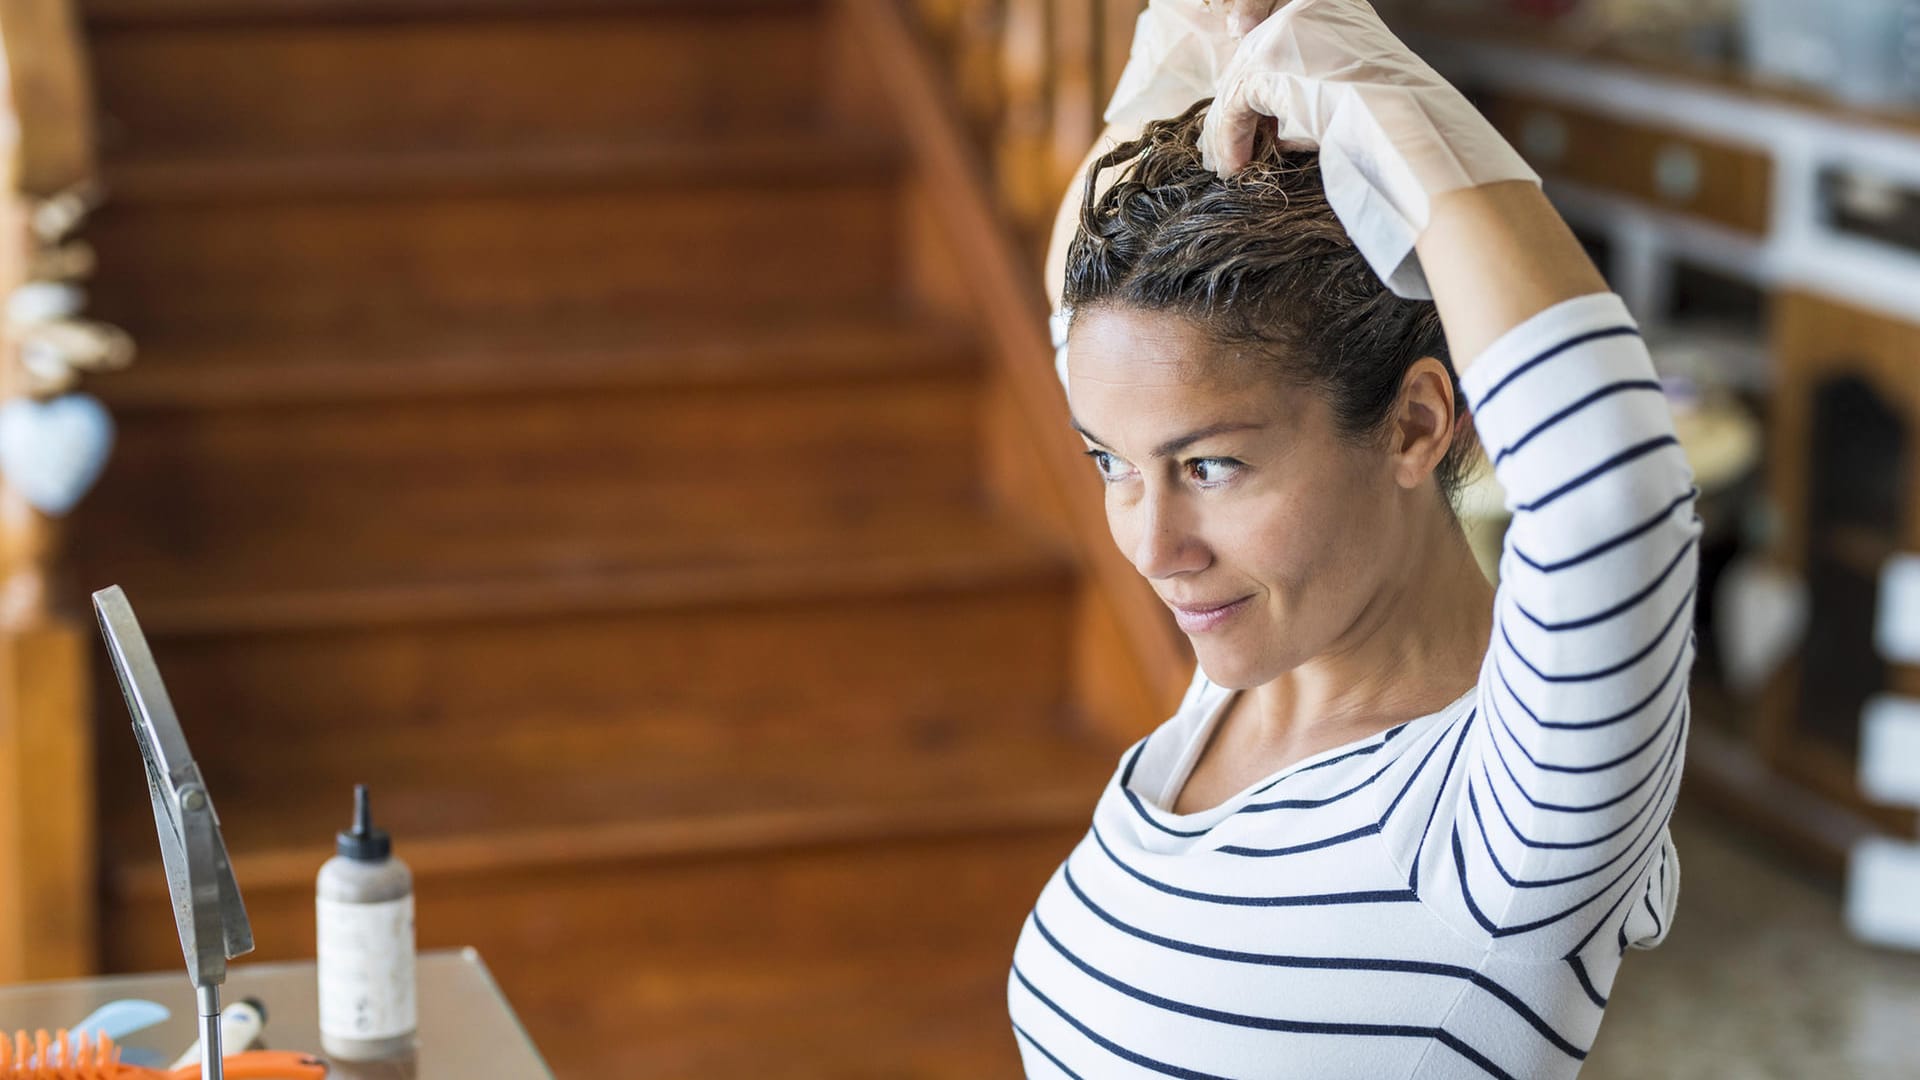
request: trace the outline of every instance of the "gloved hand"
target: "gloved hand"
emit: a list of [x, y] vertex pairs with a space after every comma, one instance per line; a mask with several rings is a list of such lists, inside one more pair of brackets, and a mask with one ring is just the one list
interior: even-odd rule
[[1541, 181], [1534, 171], [1464, 96], [1395, 37], [1365, 0], [1292, 0], [1246, 35], [1223, 73], [1201, 137], [1203, 161], [1226, 176], [1249, 161], [1254, 132], [1263, 117], [1276, 117], [1281, 141], [1319, 147], [1328, 201], [1364, 257], [1394, 294], [1411, 299], [1432, 298], [1413, 247], [1428, 223], [1432, 198], [1449, 191], [1509, 180]]
[[1177, 116], [1195, 102], [1214, 95], [1217, 84], [1242, 37], [1262, 21], [1284, 0], [1151, 0], [1138, 19], [1129, 58], [1104, 117], [1107, 122], [1136, 129], [1151, 120]]

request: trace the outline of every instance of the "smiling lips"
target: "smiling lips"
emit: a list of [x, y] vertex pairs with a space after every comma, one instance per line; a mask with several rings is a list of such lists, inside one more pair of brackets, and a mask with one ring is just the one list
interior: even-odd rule
[[1206, 632], [1217, 628], [1241, 612], [1251, 596], [1221, 604], [1194, 605], [1167, 603], [1174, 613], [1177, 625], [1185, 634], [1196, 634]]

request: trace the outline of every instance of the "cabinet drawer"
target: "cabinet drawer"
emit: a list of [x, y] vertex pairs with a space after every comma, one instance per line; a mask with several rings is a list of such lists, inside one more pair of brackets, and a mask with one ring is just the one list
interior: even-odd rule
[[1772, 178], [1771, 161], [1762, 153], [1581, 109], [1508, 94], [1485, 95], [1481, 102], [1489, 118], [1543, 176], [1567, 180], [1690, 215], [1749, 234], [1764, 236], [1769, 228]]

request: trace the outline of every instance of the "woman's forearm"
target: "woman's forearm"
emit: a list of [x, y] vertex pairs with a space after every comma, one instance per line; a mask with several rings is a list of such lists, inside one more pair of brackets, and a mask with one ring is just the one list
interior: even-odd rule
[[1444, 325], [1455, 368], [1462, 372], [1497, 339], [1538, 313], [1566, 300], [1609, 290], [1607, 284], [1571, 230], [1535, 184], [1517, 181], [1456, 190], [1434, 198], [1429, 223], [1415, 245]]

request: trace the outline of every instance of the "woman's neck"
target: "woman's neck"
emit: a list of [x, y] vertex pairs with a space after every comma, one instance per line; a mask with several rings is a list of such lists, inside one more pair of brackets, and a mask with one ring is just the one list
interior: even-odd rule
[[1464, 535], [1449, 511], [1410, 536], [1409, 553], [1425, 554], [1396, 561], [1404, 569], [1387, 582], [1335, 648], [1242, 695], [1234, 710], [1236, 723], [1253, 752], [1296, 760], [1442, 709], [1474, 686], [1492, 633], [1494, 588], [1485, 578]]

